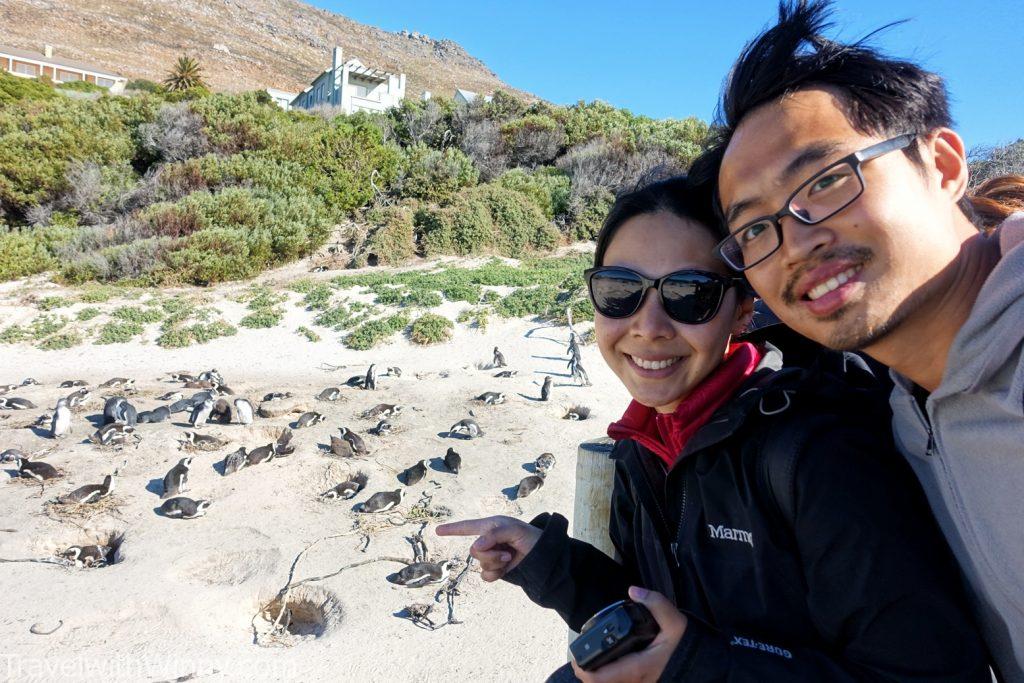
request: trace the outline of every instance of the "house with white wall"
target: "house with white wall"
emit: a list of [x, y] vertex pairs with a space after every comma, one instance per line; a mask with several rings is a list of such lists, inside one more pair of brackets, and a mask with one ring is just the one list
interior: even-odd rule
[[77, 61], [54, 56], [53, 46], [45, 45], [43, 52], [26, 51], [7, 46], [0, 45], [0, 68], [16, 76], [32, 78], [48, 77], [56, 83], [66, 83], [74, 81], [83, 81], [106, 88], [115, 94], [123, 91], [127, 82], [127, 78], [100, 67]]
[[291, 102], [297, 97], [298, 93], [284, 91], [275, 88], [267, 87], [264, 90], [272, 101], [285, 111], [289, 110], [291, 107]]
[[343, 62], [343, 52], [341, 47], [334, 47], [332, 55], [332, 64], [290, 103], [292, 108], [309, 109], [319, 106], [336, 107], [349, 114], [359, 111], [380, 112], [397, 105], [404, 99], [406, 82], [405, 74], [394, 74], [365, 66], [355, 57]]

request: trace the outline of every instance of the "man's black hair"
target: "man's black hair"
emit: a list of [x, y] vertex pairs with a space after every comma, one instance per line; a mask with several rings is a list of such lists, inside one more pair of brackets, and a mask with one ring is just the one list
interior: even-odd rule
[[[779, 3], [779, 21], [745, 46], [726, 81], [717, 113], [711, 147], [691, 166], [690, 175], [694, 182], [715, 185], [723, 154], [737, 128], [745, 117], [760, 106], [802, 89], [817, 86], [828, 86], [837, 90], [843, 102], [844, 113], [853, 128], [863, 135], [889, 137], [905, 133], [925, 134], [937, 128], [952, 125], [944, 79], [911, 62], [890, 58], [865, 44], [877, 31], [852, 44], [845, 44], [825, 38], [822, 34], [830, 27], [831, 4], [829, 0], [787, 0]], [[922, 160], [915, 144], [903, 151], [914, 163]]]

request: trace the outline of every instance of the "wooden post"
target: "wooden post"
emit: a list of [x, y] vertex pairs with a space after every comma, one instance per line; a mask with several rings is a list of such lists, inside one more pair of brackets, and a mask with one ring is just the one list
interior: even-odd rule
[[[572, 531], [572, 536], [594, 546], [609, 556], [618, 559], [609, 534], [611, 496], [614, 479], [614, 462], [609, 457], [614, 443], [610, 438], [605, 437], [581, 443], [578, 448]], [[569, 635], [570, 642], [579, 635], [570, 630]]]

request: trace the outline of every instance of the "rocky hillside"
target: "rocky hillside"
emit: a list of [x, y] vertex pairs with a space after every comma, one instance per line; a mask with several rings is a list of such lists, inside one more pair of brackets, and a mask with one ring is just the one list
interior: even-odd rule
[[186, 52], [202, 61], [209, 84], [215, 89], [233, 91], [273, 87], [290, 91], [302, 90], [319, 71], [329, 66], [332, 46], [343, 46], [346, 57], [355, 56], [369, 66], [407, 74], [407, 96], [418, 97], [423, 90], [450, 97], [457, 87], [479, 92], [490, 92], [497, 88], [510, 89], [484, 64], [451, 40], [437, 40], [415, 33], [391, 33], [294, 0], [91, 0], [6, 0], [0, 4], [0, 43], [41, 52], [43, 44], [52, 44], [57, 55], [97, 64], [133, 78], [161, 80], [176, 57]]

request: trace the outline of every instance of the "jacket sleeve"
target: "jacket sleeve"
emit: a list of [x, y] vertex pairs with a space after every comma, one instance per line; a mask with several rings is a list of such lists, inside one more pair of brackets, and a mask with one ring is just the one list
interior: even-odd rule
[[796, 461], [794, 540], [803, 569], [809, 611], [828, 649], [790, 648], [745, 634], [722, 632], [693, 619], [660, 679], [666, 681], [912, 681], [916, 682], [991, 681], [985, 650], [971, 618], [953, 559], [932, 517], [923, 494], [911, 471], [892, 445], [888, 432], [880, 433], [878, 427], [838, 418], [820, 423]]
[[517, 567], [505, 575], [503, 579], [522, 588], [531, 601], [543, 607], [555, 610], [572, 629], [578, 632], [589, 618], [611, 603], [625, 599], [635, 573], [628, 559], [632, 557], [629, 534], [633, 503], [623, 483], [621, 468], [617, 467], [611, 507], [610, 533], [614, 546], [626, 561], [625, 566], [591, 545], [568, 536], [568, 520], [560, 514], [543, 513], [529, 522], [543, 531], [536, 545]]

